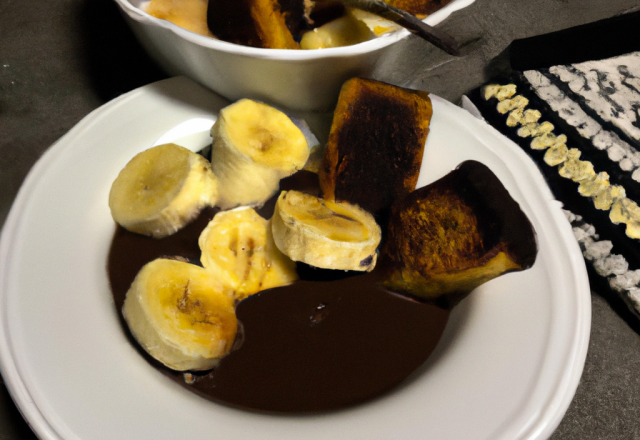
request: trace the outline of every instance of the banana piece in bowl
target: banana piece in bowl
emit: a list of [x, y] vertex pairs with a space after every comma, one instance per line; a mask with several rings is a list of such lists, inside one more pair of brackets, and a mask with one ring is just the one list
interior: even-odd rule
[[109, 195], [109, 205], [114, 221], [129, 231], [158, 238], [162, 238], [176, 232], [198, 216], [202, 209], [216, 204], [218, 197], [218, 185], [209, 163], [205, 158], [183, 147], [173, 144], [162, 144], [139, 153], [126, 164], [113, 183]]
[[355, 44], [372, 39], [374, 35], [364, 22], [358, 19], [352, 14], [350, 10], [347, 10], [346, 14], [319, 27], [313, 29], [304, 33], [300, 42], [300, 47], [305, 50], [347, 46]]
[[278, 249], [294, 261], [300, 261], [319, 268], [361, 271], [371, 271], [375, 266], [377, 258], [376, 250], [381, 239], [381, 230], [372, 215], [357, 206], [348, 203], [328, 201], [296, 191], [282, 191], [277, 201], [271, 223], [274, 241]]
[[219, 197], [218, 206], [223, 209], [229, 209], [239, 206], [260, 206], [278, 191], [280, 179], [288, 176], [303, 168], [309, 156], [309, 146], [303, 133], [285, 113], [265, 104], [247, 99], [243, 99], [222, 110], [211, 131], [213, 140], [211, 155], [212, 169], [219, 182]]
[[236, 300], [240, 301], [248, 296], [263, 290], [292, 283], [298, 279], [294, 262], [279, 251], [274, 245], [269, 223], [251, 208], [239, 208], [234, 210], [218, 212], [199, 236], [199, 246], [201, 250], [201, 264], [231, 289]]
[[233, 300], [223, 285], [207, 270], [198, 266], [178, 260], [161, 258], [148, 263], [140, 270], [126, 295], [123, 310], [123, 315], [133, 336], [147, 353], [171, 369], [179, 371], [211, 369], [218, 364], [219, 360], [229, 352], [234, 342], [238, 326]]
[[208, 0], [149, 0], [151, 1], [141, 3], [140, 7], [151, 16], [169, 21], [183, 28], [201, 35], [209, 37], [214, 37], [207, 25], [206, 18], [207, 14]]

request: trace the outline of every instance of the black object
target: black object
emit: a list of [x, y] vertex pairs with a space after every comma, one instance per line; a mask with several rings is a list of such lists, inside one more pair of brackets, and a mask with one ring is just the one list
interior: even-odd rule
[[547, 34], [513, 41], [509, 48], [511, 69], [519, 71], [546, 68], [556, 65], [563, 65], [608, 58], [640, 50], [640, 12], [635, 12]]

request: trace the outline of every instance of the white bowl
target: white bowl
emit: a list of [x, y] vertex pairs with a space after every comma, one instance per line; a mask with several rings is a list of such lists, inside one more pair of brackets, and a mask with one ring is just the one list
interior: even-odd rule
[[[124, 13], [125, 18], [135, 34], [150, 55], [171, 75], [185, 75], [233, 101], [243, 98], [257, 99], [297, 110], [328, 110], [335, 104], [341, 86], [347, 79], [357, 76], [367, 77], [371, 74], [377, 61], [386, 49], [409, 34], [406, 30], [391, 33], [369, 41], [346, 47], [312, 50], [263, 49], [243, 46], [202, 36], [186, 30], [165, 20], [157, 19], [138, 8], [144, 0], [115, 0]], [[441, 22], [452, 12], [472, 4], [476, 0], [454, 0], [445, 7], [426, 18], [425, 22], [433, 26]]]

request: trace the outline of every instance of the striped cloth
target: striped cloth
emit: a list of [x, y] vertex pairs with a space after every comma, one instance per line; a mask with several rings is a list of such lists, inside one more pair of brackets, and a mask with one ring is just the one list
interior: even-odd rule
[[593, 278], [597, 277], [624, 301], [633, 314], [640, 316], [640, 51], [611, 58], [517, 72], [472, 91], [467, 97], [485, 120], [514, 141], [528, 153], [540, 168], [556, 198], [562, 202]]

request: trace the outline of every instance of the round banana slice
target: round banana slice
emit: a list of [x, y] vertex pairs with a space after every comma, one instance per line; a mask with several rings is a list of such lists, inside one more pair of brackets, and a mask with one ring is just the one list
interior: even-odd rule
[[205, 370], [213, 368], [225, 354], [229, 352], [234, 342], [238, 324], [234, 309], [234, 302], [221, 284], [204, 268], [181, 261], [166, 259], [156, 259], [146, 265], [140, 270], [126, 295], [123, 310], [123, 315], [134, 337], [147, 353], [171, 369], [180, 371], [195, 370]]
[[133, 232], [160, 238], [170, 235], [176, 232], [196, 217], [204, 207], [215, 205], [218, 197], [217, 182], [209, 163], [205, 158], [183, 147], [173, 144], [164, 144], [141, 152], [129, 161], [112, 184], [109, 199], [109, 205], [113, 219], [124, 228]]
[[211, 131], [213, 139], [211, 158], [213, 171], [219, 181], [219, 205], [223, 210], [243, 205], [260, 205], [276, 193], [279, 187], [279, 180], [303, 168], [309, 156], [309, 147], [304, 135], [286, 114], [268, 105], [247, 99], [243, 99], [223, 109]]
[[294, 261], [299, 261], [321, 268], [363, 271], [372, 271], [377, 259], [376, 250], [381, 239], [381, 231], [372, 215], [357, 206], [342, 202], [332, 202], [296, 191], [283, 191], [278, 198], [273, 216], [271, 220], [274, 240], [277, 247]]
[[289, 284], [297, 279], [294, 262], [284, 255], [275, 247], [267, 221], [256, 213], [254, 209], [244, 207], [233, 210], [218, 212], [199, 236], [199, 244], [201, 251], [201, 261], [204, 267], [214, 273], [216, 277], [232, 289], [237, 300], [241, 300], [264, 289]]

